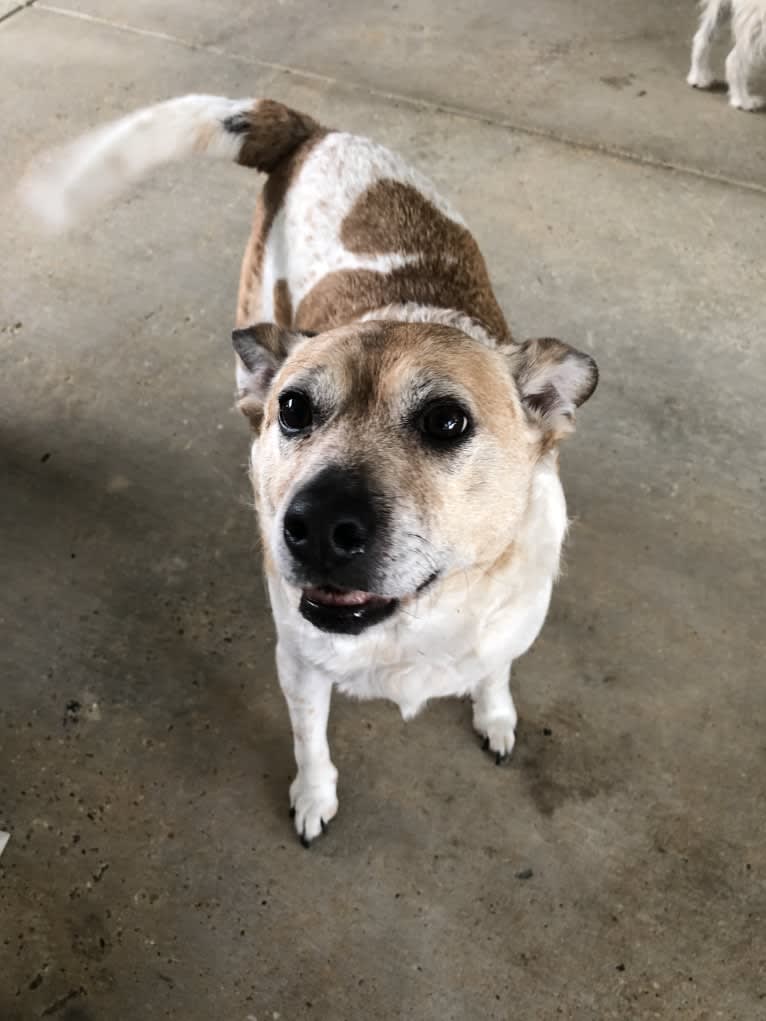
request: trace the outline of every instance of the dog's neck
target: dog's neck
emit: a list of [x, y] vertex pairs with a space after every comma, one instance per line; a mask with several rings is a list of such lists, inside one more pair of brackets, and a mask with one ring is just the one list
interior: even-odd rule
[[409, 302], [388, 305], [371, 311], [362, 315], [358, 321], [387, 321], [437, 323], [453, 327], [491, 348], [497, 347], [497, 342], [477, 320], [457, 310], [419, 304], [415, 302]]

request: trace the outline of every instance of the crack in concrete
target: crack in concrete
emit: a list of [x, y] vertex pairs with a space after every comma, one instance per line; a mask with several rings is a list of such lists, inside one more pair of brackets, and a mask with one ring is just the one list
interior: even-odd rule
[[0, 16], [0, 24], [8, 20], [22, 11], [36, 3], [36, 0], [20, 0], [17, 6], [6, 12]]
[[34, 9], [57, 15], [81, 20], [139, 36], [155, 39], [188, 49], [208, 53], [247, 65], [334, 86], [419, 110], [443, 114], [524, 135], [545, 140], [580, 151], [601, 155], [636, 165], [680, 174], [714, 183], [766, 195], [766, 185], [721, 174], [680, 163], [642, 155], [619, 146], [605, 145], [572, 137], [544, 128], [521, 124], [478, 111], [448, 103], [440, 103], [401, 93], [379, 89], [319, 72], [231, 52], [213, 44], [195, 43], [172, 34], [140, 27], [34, 0], [28, 0], [21, 9], [34, 5]]

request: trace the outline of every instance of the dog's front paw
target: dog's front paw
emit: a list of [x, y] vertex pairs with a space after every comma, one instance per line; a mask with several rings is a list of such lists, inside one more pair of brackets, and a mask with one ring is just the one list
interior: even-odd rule
[[714, 75], [709, 71], [693, 67], [687, 76], [687, 83], [696, 88], [703, 89], [707, 89], [714, 85], [715, 81]]
[[296, 831], [303, 845], [308, 848], [313, 840], [325, 830], [326, 826], [338, 811], [338, 803], [336, 791], [337, 771], [330, 765], [326, 777], [313, 775], [309, 778], [301, 771], [290, 786], [290, 803]]
[[756, 95], [749, 95], [743, 96], [735, 95], [731, 95], [729, 100], [732, 107], [745, 111], [750, 112], [756, 111], [762, 109], [766, 103], [764, 97]]
[[501, 765], [509, 759], [515, 745], [515, 738], [516, 716], [499, 716], [480, 723], [475, 719], [474, 724], [476, 730], [483, 739], [482, 748], [494, 756], [496, 765]]

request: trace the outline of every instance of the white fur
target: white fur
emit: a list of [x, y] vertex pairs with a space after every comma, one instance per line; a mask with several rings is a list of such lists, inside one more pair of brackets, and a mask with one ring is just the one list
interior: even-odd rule
[[491, 348], [496, 348], [497, 342], [480, 323], [460, 311], [423, 305], [411, 302], [388, 305], [364, 314], [359, 321], [380, 321], [391, 320], [406, 322], [436, 323], [453, 327]]
[[256, 101], [252, 99], [236, 100], [204, 95], [188, 95], [140, 110], [102, 127], [49, 155], [42, 164], [31, 169], [19, 187], [21, 197], [48, 228], [54, 231], [65, 230], [106, 202], [117, 197], [130, 184], [164, 163], [183, 159], [197, 153], [235, 162], [244, 137], [225, 132], [222, 122], [229, 117], [252, 109]]
[[756, 66], [764, 61], [766, 50], [766, 0], [702, 0], [702, 11], [699, 28], [693, 40], [691, 69], [686, 79], [690, 85], [700, 88], [709, 88], [715, 80], [710, 59], [711, 51], [716, 32], [726, 16], [730, 15], [734, 45], [726, 59], [726, 77], [729, 89], [729, 101], [733, 107], [747, 111], [759, 110], [764, 104], [764, 99], [749, 92], [748, 81]]
[[331, 687], [360, 699], [385, 698], [397, 703], [405, 720], [413, 717], [430, 698], [471, 695], [474, 701], [474, 726], [497, 755], [505, 758], [513, 749], [516, 715], [509, 687], [510, 663], [527, 651], [539, 633], [546, 615], [567, 525], [565, 500], [552, 455], [537, 467], [526, 515], [515, 546], [516, 552], [505, 569], [490, 576], [466, 576], [465, 583], [436, 588], [403, 607], [395, 616], [358, 636], [328, 635], [317, 630], [298, 613], [300, 592], [279, 579], [270, 579], [269, 590], [279, 637], [277, 663], [292, 722], [298, 775], [290, 792], [298, 834], [310, 842], [337, 810], [337, 771], [331, 760], [326, 733]]

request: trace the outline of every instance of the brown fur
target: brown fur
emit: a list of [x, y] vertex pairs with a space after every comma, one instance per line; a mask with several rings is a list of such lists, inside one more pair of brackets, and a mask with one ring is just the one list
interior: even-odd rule
[[290, 328], [292, 324], [293, 313], [291, 296], [287, 282], [284, 278], [277, 280], [274, 286], [273, 304], [274, 306], [274, 319], [278, 326], [285, 328]]
[[244, 138], [238, 158], [240, 164], [267, 173], [272, 173], [280, 163], [303, 143], [320, 131], [319, 124], [310, 117], [272, 100], [266, 99], [256, 102], [251, 111], [243, 115], [244, 129], [249, 125], [249, 130], [243, 130]]
[[341, 240], [347, 249], [357, 254], [374, 255], [397, 252], [420, 255], [417, 262], [386, 273], [364, 270], [337, 271], [324, 276], [299, 304], [295, 319], [296, 328], [322, 331], [334, 328], [375, 309], [394, 303], [413, 302], [461, 311], [478, 321], [492, 335], [502, 341], [511, 340], [510, 331], [492, 290], [485, 263], [477, 244], [468, 230], [447, 217], [413, 187], [393, 180], [375, 182], [358, 200], [341, 225]]
[[252, 230], [242, 262], [236, 314], [236, 327], [241, 328], [256, 322], [260, 317], [260, 284], [265, 245], [272, 224], [281, 207], [288, 189], [297, 176], [314, 147], [329, 132], [315, 125], [312, 133], [305, 137], [271, 173], [257, 201]]

